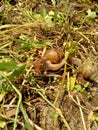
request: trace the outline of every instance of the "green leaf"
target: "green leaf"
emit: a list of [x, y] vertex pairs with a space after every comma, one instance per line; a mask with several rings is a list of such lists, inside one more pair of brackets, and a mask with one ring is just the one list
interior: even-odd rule
[[[33, 42], [31, 46], [30, 47], [36, 48], [40, 47], [44, 47], [44, 46], [52, 44], [51, 43], [51, 41], [49, 40], [42, 40], [44, 41]], [[25, 44], [22, 48], [22, 49], [26, 49], [24, 48], [25, 46]]]
[[49, 45], [51, 44], [51, 40], [42, 40], [44, 41], [40, 41], [36, 43], [31, 44], [34, 45], [32, 46], [36, 48], [41, 47], [48, 45]]
[[17, 50], [23, 50], [30, 49], [32, 46], [32, 44], [30, 40], [28, 39], [30, 38], [25, 37], [25, 39], [14, 39], [15, 42], [21, 45], [21, 47], [18, 47]]
[[27, 44], [23, 44], [22, 47], [18, 48], [20, 50], [27, 50], [31, 48], [32, 46], [32, 44], [30, 43], [25, 43]]
[[32, 130], [32, 128], [28, 119], [28, 116], [23, 106], [22, 102], [21, 101], [20, 108], [20, 109], [22, 113], [23, 114], [25, 127], [28, 129], [26, 130]]
[[24, 40], [18, 39], [13, 39], [13, 41], [19, 44], [24, 44]]
[[22, 74], [25, 69], [25, 65], [26, 67], [25, 63], [24, 65], [17, 67], [12, 74], [8, 77], [10, 80], [14, 78], [14, 77], [18, 77], [21, 73]]
[[4, 62], [0, 62], [0, 70], [12, 70], [17, 68], [17, 63], [15, 61], [11, 60], [11, 61]]
[[46, 10], [47, 9], [43, 8], [40, 13], [40, 15], [44, 18], [46, 15]]
[[88, 17], [92, 19], [96, 18], [96, 12], [92, 11], [90, 10], [92, 9], [88, 9], [87, 12]]

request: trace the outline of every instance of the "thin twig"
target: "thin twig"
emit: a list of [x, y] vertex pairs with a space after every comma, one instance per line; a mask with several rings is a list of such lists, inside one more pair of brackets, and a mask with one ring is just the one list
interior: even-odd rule
[[[54, 105], [56, 105], [58, 100], [60, 97], [61, 94], [62, 96], [62, 92], [65, 80], [66, 74], [66, 63], [65, 63], [64, 67], [64, 71], [61, 84], [60, 87], [60, 89], [57, 93], [54, 103]], [[65, 52], [65, 57], [67, 63], [68, 55], [69, 57], [69, 52]]]
[[84, 118], [82, 108], [80, 106], [80, 102], [78, 96], [76, 96], [77, 100], [77, 101], [79, 105], [80, 112], [83, 124], [84, 130], [87, 130]]

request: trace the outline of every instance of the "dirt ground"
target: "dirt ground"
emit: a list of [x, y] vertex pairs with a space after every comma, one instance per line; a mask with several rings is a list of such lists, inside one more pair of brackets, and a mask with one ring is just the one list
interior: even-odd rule
[[[13, 0], [8, 1], [6, 0], [1, 0], [0, 7], [0, 59], [4, 59], [11, 58], [15, 60], [19, 64], [26, 64], [26, 67], [22, 73], [18, 76], [11, 78], [10, 76], [10, 82], [7, 83], [7, 81], [3, 79], [3, 84], [6, 89], [3, 89], [6, 93], [4, 97], [2, 98], [0, 106], [1, 108], [0, 121], [3, 121], [7, 124], [2, 127], [0, 126], [2, 130], [27, 130], [25, 129], [32, 130], [98, 130], [98, 6], [97, 1], [85, 0], [62, 0], [58, 1], [54, 0]], [[52, 48], [61, 48], [65, 52], [70, 52], [70, 56], [68, 56], [66, 65], [61, 67], [59, 70], [53, 71], [49, 70], [45, 75], [44, 72], [45, 68], [39, 69], [39, 74], [35, 74], [34, 69], [34, 64], [36, 59], [41, 57], [45, 49]], [[85, 74], [80, 74], [82, 73], [78, 71], [78, 67], [70, 63], [70, 57], [75, 57], [79, 58], [83, 62], [88, 59], [96, 64], [97, 68], [93, 73], [94, 66], [88, 70], [92, 72], [93, 76], [90, 75], [90, 78], [85, 78]], [[30, 128], [26, 123], [24, 115], [21, 107], [19, 107], [17, 118], [17, 127], [14, 129], [13, 125], [15, 121], [15, 114], [19, 97], [17, 94], [17, 90], [15, 91], [9, 86], [13, 84], [18, 90], [22, 96], [22, 103], [26, 113], [28, 122], [30, 123]], [[8, 69], [4, 74], [8, 76], [11, 73]], [[69, 82], [70, 78], [72, 78], [72, 84]]]

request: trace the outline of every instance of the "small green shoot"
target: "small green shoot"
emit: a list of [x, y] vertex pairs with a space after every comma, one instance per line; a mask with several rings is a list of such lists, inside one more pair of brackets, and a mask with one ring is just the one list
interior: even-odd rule
[[92, 121], [97, 121], [98, 123], [98, 116], [97, 115], [93, 115], [91, 118]]
[[45, 21], [48, 27], [52, 27], [54, 24], [53, 19], [52, 21], [53, 17], [54, 16], [50, 16], [48, 15], [45, 17]]
[[83, 93], [89, 85], [89, 82], [86, 82], [83, 86], [82, 88], [82, 86], [77, 84], [76, 86], [75, 84], [75, 89], [80, 92]]
[[58, 122], [57, 123], [59, 115], [55, 112], [51, 111], [50, 114], [53, 118], [54, 119], [53, 123], [54, 127], [54, 129], [56, 129], [56, 125]]
[[79, 92], [83, 93], [85, 89], [81, 87], [83, 86], [79, 85], [75, 85], [75, 89]]
[[52, 3], [55, 8], [56, 5], [56, 0], [51, 0]]
[[72, 77], [71, 75], [70, 80], [70, 89], [71, 91], [74, 90], [76, 79], [76, 77]]
[[44, 8], [39, 12], [41, 13], [35, 13], [34, 12], [33, 17], [35, 21], [44, 22], [44, 20], [47, 15], [46, 9]]
[[59, 115], [56, 113], [52, 111], [51, 113], [50, 111], [50, 115], [54, 118], [54, 121], [57, 121]]
[[76, 78], [76, 77], [71, 76], [69, 79], [69, 83], [68, 81], [65, 85], [64, 83], [64, 86], [63, 86], [66, 91], [73, 91], [74, 90], [76, 85], [75, 86]]
[[91, 9], [89, 9], [85, 12], [87, 12], [87, 17], [91, 19], [95, 19], [96, 17], [97, 16], [95, 11], [91, 11]]
[[7, 124], [6, 121], [0, 120], [0, 128], [2, 128], [3, 129], [6, 125]]
[[77, 45], [76, 41], [67, 41], [69, 42], [65, 42], [64, 41], [63, 46], [65, 46], [69, 53], [69, 54], [73, 54], [76, 50], [77, 49]]
[[63, 18], [61, 14], [58, 10], [55, 9], [50, 11], [49, 11], [47, 14], [46, 9], [42, 9], [38, 15], [38, 13], [34, 13], [33, 16], [34, 20], [40, 22], [45, 23], [47, 27], [51, 27], [55, 25], [55, 24], [59, 24], [61, 26], [62, 21], [63, 23]]

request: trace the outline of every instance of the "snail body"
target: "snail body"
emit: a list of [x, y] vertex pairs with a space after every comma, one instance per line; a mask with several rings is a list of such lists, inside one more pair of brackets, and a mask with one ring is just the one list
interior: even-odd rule
[[61, 62], [56, 64], [54, 64], [49, 60], [48, 59], [45, 63], [47, 67], [46, 69], [48, 70], [52, 70], [55, 71], [61, 68], [64, 64], [66, 60], [65, 59], [64, 57]]
[[78, 67], [82, 65], [82, 60], [76, 57], [70, 57], [70, 60], [71, 64], [78, 66]]

